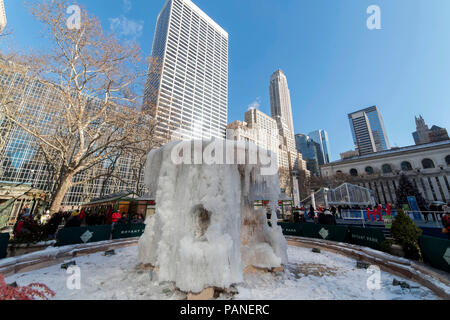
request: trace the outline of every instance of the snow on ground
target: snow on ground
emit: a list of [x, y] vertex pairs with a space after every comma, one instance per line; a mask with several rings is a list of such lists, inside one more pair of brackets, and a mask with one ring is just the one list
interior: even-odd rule
[[[245, 276], [245, 282], [237, 286], [239, 293], [234, 299], [265, 300], [323, 300], [330, 299], [343, 300], [368, 299], [379, 300], [431, 300], [437, 298], [431, 291], [411, 281], [407, 281], [410, 285], [419, 289], [404, 289], [392, 286], [393, 279], [404, 280], [381, 271], [381, 289], [372, 291], [367, 288], [367, 280], [372, 275], [363, 269], [357, 269], [355, 261], [347, 257], [323, 251], [319, 254], [313, 252], [309, 249], [289, 246], [288, 249], [289, 263], [284, 273], [274, 274], [250, 274]], [[140, 270], [137, 261], [138, 248], [134, 246], [116, 250], [116, 256], [106, 256], [100, 253], [74, 258], [81, 271], [81, 290], [68, 290], [66, 283], [70, 275], [58, 265], [39, 270], [11, 276], [6, 279], [8, 284], [16, 281], [21, 286], [36, 282], [44, 283], [56, 293], [55, 299], [62, 300], [82, 299], [95, 300], [103, 299], [110, 300], [118, 299], [122, 300], [131, 299], [184, 299], [185, 295], [174, 290], [173, 285], [169, 283], [158, 284], [151, 281], [149, 271]]]
[[373, 274], [364, 269], [356, 269], [356, 261], [347, 257], [323, 251], [319, 254], [313, 253], [310, 249], [288, 246], [289, 263], [284, 274], [275, 276], [276, 282], [273, 275], [248, 275], [245, 280], [247, 284], [238, 286], [239, 294], [234, 298], [239, 299], [298, 300], [430, 300], [438, 299], [430, 290], [410, 281], [406, 281], [413, 287], [421, 287], [417, 289], [403, 289], [392, 284], [394, 278], [401, 281], [406, 280], [381, 271], [381, 290], [369, 290], [367, 284], [368, 280]]

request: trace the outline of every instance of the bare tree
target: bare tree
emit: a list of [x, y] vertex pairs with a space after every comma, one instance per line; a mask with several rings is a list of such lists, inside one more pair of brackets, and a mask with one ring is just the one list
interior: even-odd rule
[[[140, 109], [140, 94], [145, 76], [145, 59], [142, 58], [139, 46], [133, 42], [122, 43], [115, 35], [105, 33], [98, 19], [92, 16], [83, 8], [81, 11], [80, 28], [69, 29], [66, 24], [66, 9], [70, 4], [65, 0], [56, 0], [34, 4], [30, 9], [35, 18], [44, 24], [46, 32], [53, 47], [44, 53], [29, 57], [27, 64], [27, 76], [37, 81], [50, 90], [54, 96], [51, 104], [46, 106], [44, 118], [39, 124], [33, 114], [33, 110], [17, 103], [1, 105], [1, 113], [15, 125], [33, 137], [54, 173], [55, 186], [50, 211], [58, 211], [67, 192], [73, 185], [83, 185], [112, 173], [101, 171], [97, 174], [83, 174], [94, 168], [99, 166], [119, 152], [135, 148], [141, 150], [143, 154], [153, 147], [151, 134], [156, 123], [151, 106], [146, 106], [145, 118]], [[44, 131], [42, 127], [42, 121], [47, 121]]]

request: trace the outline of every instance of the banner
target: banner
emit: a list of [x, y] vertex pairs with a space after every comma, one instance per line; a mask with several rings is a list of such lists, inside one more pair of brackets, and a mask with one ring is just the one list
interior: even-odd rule
[[8, 245], [10, 237], [9, 233], [0, 233], [0, 259], [6, 258], [7, 254]]
[[112, 232], [112, 239], [117, 239], [128, 238], [139, 237], [144, 233], [146, 225], [144, 224], [127, 224], [125, 225], [115, 225], [115, 226]]
[[419, 239], [419, 243], [422, 253], [424, 261], [428, 263], [432, 266], [438, 269], [445, 271], [450, 272], [450, 240], [448, 240], [426, 236], [421, 236]]
[[310, 224], [304, 224], [302, 229], [304, 237], [314, 238], [333, 241], [340, 242], [346, 242], [348, 236], [349, 228], [345, 226], [328, 225]]
[[381, 243], [385, 240], [385, 236], [381, 230], [373, 228], [368, 228], [350, 227], [350, 243], [353, 244], [366, 247], [369, 247], [376, 250], [381, 250]]
[[101, 226], [78, 227], [68, 228], [64, 228], [58, 231], [56, 238], [57, 240], [57, 246], [61, 246], [75, 244], [87, 243], [103, 241], [110, 240], [111, 234], [111, 225], [103, 225]]

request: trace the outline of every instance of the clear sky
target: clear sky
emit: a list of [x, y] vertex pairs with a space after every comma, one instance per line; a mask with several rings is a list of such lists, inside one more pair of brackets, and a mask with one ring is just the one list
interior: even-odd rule
[[[450, 128], [450, 0], [193, 0], [196, 4], [224, 28], [230, 35], [229, 122], [242, 119], [250, 105], [257, 105], [261, 111], [270, 114], [269, 85], [270, 74], [280, 67], [287, 76], [291, 94], [294, 122], [296, 133], [308, 133], [317, 129], [326, 129], [329, 134], [333, 160], [339, 159], [339, 153], [352, 149], [353, 145], [347, 114], [360, 108], [376, 105], [381, 109], [391, 146], [404, 146], [414, 144], [411, 133], [415, 130], [414, 115], [422, 114], [428, 124]], [[106, 28], [113, 28], [125, 38], [138, 40], [147, 55], [151, 50], [156, 18], [165, 0], [78, 0], [94, 14], [100, 18]], [[45, 48], [45, 42], [41, 39], [40, 25], [33, 21], [22, 0], [5, 0], [8, 23], [15, 33], [12, 39], [18, 47], [33, 48]], [[381, 8], [381, 30], [368, 30], [366, 23], [368, 6], [374, 4]]]

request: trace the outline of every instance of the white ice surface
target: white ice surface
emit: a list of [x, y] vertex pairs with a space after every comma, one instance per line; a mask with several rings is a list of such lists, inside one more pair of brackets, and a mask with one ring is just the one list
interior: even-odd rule
[[[234, 299], [267, 300], [321, 300], [330, 299], [345, 300], [349, 299], [374, 300], [433, 300], [437, 298], [431, 291], [410, 281], [382, 272], [381, 276], [382, 290], [371, 291], [367, 289], [366, 283], [369, 276], [365, 270], [355, 269], [356, 262], [350, 258], [326, 252], [319, 254], [312, 253], [310, 249], [295, 247], [288, 247], [289, 263], [284, 273], [277, 275], [245, 275], [243, 283], [237, 286], [239, 293]], [[7, 283], [11, 283], [15, 281], [20, 285], [25, 285], [35, 282], [44, 283], [57, 293], [54, 299], [62, 300], [81, 299], [95, 300], [102, 299], [184, 299], [185, 295], [177, 292], [172, 284], [168, 283], [158, 284], [150, 280], [150, 273], [139, 269], [137, 262], [137, 246], [116, 250], [117, 255], [108, 257], [100, 253], [87, 256], [74, 258], [81, 271], [81, 290], [69, 290], [65, 284], [69, 276], [64, 269], [60, 269], [60, 264], [43, 269], [11, 276], [6, 279]], [[334, 268], [335, 275], [325, 275], [321, 277], [312, 275], [302, 275], [297, 272], [298, 265], [310, 264], [323, 265], [325, 269]], [[392, 286], [392, 281], [394, 277], [399, 280], [406, 281], [411, 285], [420, 288], [410, 290]]]

